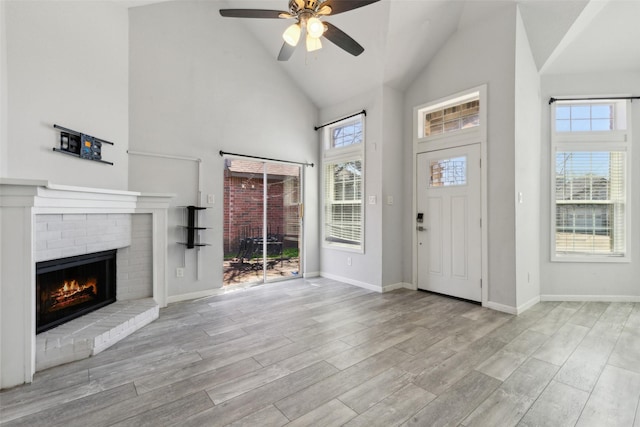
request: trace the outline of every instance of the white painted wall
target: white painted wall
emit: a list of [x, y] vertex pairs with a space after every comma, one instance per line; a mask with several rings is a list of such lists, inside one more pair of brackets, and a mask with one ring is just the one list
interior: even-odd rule
[[[6, 81], [8, 92], [3, 91], [3, 99], [8, 98], [6, 139], [2, 141], [2, 158], [8, 159], [1, 172], [3, 176], [15, 178], [49, 179], [52, 183], [118, 189], [126, 189], [128, 165], [126, 153], [128, 146], [128, 24], [127, 9], [120, 2], [104, 1], [79, 2], [75, 1], [19, 1], [9, 0], [4, 2], [6, 31]], [[59, 145], [59, 132], [52, 128], [54, 123], [113, 142], [117, 145], [103, 147], [103, 159], [114, 162], [115, 166], [79, 159], [52, 151], [53, 147]]]
[[[6, 41], [6, 5], [4, 1], [0, 1], [0, 177], [5, 176], [7, 165], [7, 95], [7, 72]], [[2, 384], [2, 371], [3, 361], [2, 357], [3, 351], [3, 338], [1, 328], [0, 329], [0, 384]], [[2, 235], [2, 214], [0, 211], [0, 242], [3, 242]], [[3, 271], [2, 264], [2, 244], [0, 244], [0, 271]], [[0, 306], [2, 306], [2, 300], [3, 296], [0, 292]], [[2, 276], [0, 275], [0, 281]]]
[[[320, 110], [320, 123], [327, 123], [358, 112], [364, 109], [367, 113], [365, 120], [365, 182], [364, 195], [365, 211], [364, 254], [342, 249], [326, 247], [321, 241], [320, 271], [323, 275], [382, 292], [382, 267], [383, 239], [382, 235], [383, 219], [381, 199], [383, 177], [382, 162], [385, 143], [383, 140], [384, 104], [383, 87], [376, 89], [352, 98], [348, 101]], [[369, 195], [376, 196], [376, 205], [371, 205], [367, 203]], [[352, 266], [347, 265], [347, 257], [352, 258]]]
[[[381, 170], [382, 170], [381, 195], [379, 202], [382, 210], [382, 263], [382, 286], [388, 286], [411, 281], [403, 279], [403, 266], [405, 262], [411, 265], [411, 259], [406, 259], [402, 256], [404, 223], [403, 218], [405, 172], [407, 168], [404, 163], [403, 148], [404, 137], [403, 132], [403, 104], [404, 98], [403, 94], [386, 85], [383, 89], [383, 116]], [[393, 198], [393, 204], [388, 204], [388, 196]]]
[[[130, 10], [130, 150], [183, 156], [201, 159], [203, 206], [208, 193], [214, 195], [216, 203], [203, 213], [203, 224], [214, 228], [204, 232], [203, 239], [213, 245], [200, 250], [199, 261], [201, 272], [199, 281], [196, 272], [196, 250], [188, 250], [184, 257], [184, 248], [172, 242], [169, 246], [169, 296], [173, 299], [205, 293], [222, 286], [223, 234], [223, 158], [218, 155], [220, 150], [237, 153], [315, 163], [305, 171], [305, 273], [319, 272], [317, 229], [318, 213], [318, 141], [313, 126], [317, 124], [317, 109], [310, 101], [285, 75], [278, 64], [238, 22], [220, 17], [218, 2], [180, 1], [134, 8]], [[130, 190], [168, 192], [177, 194], [169, 213], [170, 241], [183, 240], [177, 227], [183, 214], [176, 206], [199, 203], [197, 191], [197, 162], [130, 155], [129, 160]], [[184, 278], [175, 278], [175, 268], [183, 265], [183, 255], [186, 269]]]
[[[638, 300], [640, 293], [640, 198], [638, 197], [640, 186], [640, 150], [636, 143], [632, 150], [631, 171], [632, 198], [629, 204], [632, 211], [630, 249], [632, 262], [619, 264], [601, 263], [569, 263], [551, 262], [551, 223], [551, 202], [550, 165], [554, 165], [550, 150], [550, 107], [548, 103], [549, 97], [616, 95], [638, 95], [640, 91], [640, 72], [602, 72], [595, 74], [542, 75], [542, 123], [541, 214], [541, 298], [577, 297], [581, 299], [610, 299], [616, 296]], [[635, 100], [632, 104], [632, 122], [634, 143], [640, 140], [640, 106]]]
[[[321, 271], [323, 275], [335, 278], [373, 290], [382, 291], [393, 285], [403, 284], [402, 230], [404, 185], [402, 141], [403, 109], [403, 94], [395, 89], [387, 86], [382, 86], [376, 89], [352, 98], [351, 100], [320, 110], [320, 122], [327, 123], [365, 109], [367, 113], [365, 121], [365, 242], [364, 253], [323, 246], [321, 252]], [[375, 196], [376, 204], [369, 204], [369, 196]], [[388, 206], [387, 201], [388, 196], [393, 197], [393, 204]], [[347, 265], [347, 257], [352, 258], [352, 266]]]
[[7, 90], [7, 55], [6, 32], [6, 2], [0, 0], [0, 177], [5, 176], [7, 167], [7, 110], [8, 101]]
[[[126, 7], [117, 2], [103, 1], [84, 2], [12, 1], [0, 1], [0, 177], [42, 179], [61, 184], [119, 189], [127, 189], [128, 184], [126, 151], [128, 147], [128, 19]], [[0, 383], [13, 385], [29, 380], [34, 366], [19, 369], [29, 357], [27, 344], [16, 349], [14, 338], [30, 321], [21, 301], [34, 301], [33, 271], [26, 270], [23, 277], [29, 292], [17, 287], [11, 292], [2, 291], [0, 299], [13, 302], [16, 310], [4, 310], [1, 321], [15, 325], [14, 335], [5, 333], [0, 336]], [[58, 144], [59, 133], [51, 126], [55, 123], [117, 143], [114, 147], [104, 147], [104, 159], [115, 162], [114, 166], [79, 159], [53, 152], [52, 148]], [[20, 254], [22, 265], [31, 265], [32, 254], [23, 247], [15, 247], [15, 225], [29, 220], [31, 210], [15, 209], [21, 212], [2, 213], [0, 229], [5, 254], [9, 248], [4, 244], [13, 243], [10, 252]], [[1, 266], [3, 276], [0, 281], [11, 280], [11, 272]], [[29, 248], [32, 235], [16, 237]]]
[[516, 221], [516, 307], [523, 308], [535, 303], [539, 299], [540, 291], [539, 271], [540, 267], [540, 217], [541, 213], [539, 208], [540, 192], [541, 146], [541, 128], [540, 79], [519, 8], [516, 19], [515, 85], [515, 192], [514, 196]]
[[[455, 33], [435, 56], [430, 63], [406, 92], [404, 109], [405, 129], [405, 165], [413, 165], [411, 147], [413, 143], [411, 130], [413, 107], [484, 84], [488, 84], [488, 123], [487, 164], [483, 166], [488, 168], [488, 220], [484, 222], [488, 228], [489, 239], [488, 244], [488, 300], [492, 302], [512, 307], [516, 305], [515, 221], [514, 198], [515, 191], [514, 170], [515, 27], [516, 3], [501, 13]], [[404, 259], [412, 259], [411, 237], [415, 226], [410, 194], [404, 201], [405, 218]], [[405, 188], [411, 188], [414, 177], [414, 167], [406, 167]], [[412, 266], [407, 264], [404, 269], [404, 278], [412, 278]]]

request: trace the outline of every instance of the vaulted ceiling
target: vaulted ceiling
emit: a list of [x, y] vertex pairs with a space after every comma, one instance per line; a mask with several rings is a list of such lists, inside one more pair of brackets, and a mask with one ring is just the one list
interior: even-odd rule
[[[324, 39], [322, 50], [306, 53], [302, 42], [288, 62], [278, 62], [297, 87], [301, 88], [318, 107], [328, 106], [385, 84], [403, 91], [424, 68], [452, 34], [458, 30], [488, 19], [518, 2], [536, 64], [541, 73], [559, 74], [613, 70], [624, 71], [631, 70], [640, 71], [640, 24], [640, 0], [432, 0], [382, 0], [378, 3], [325, 18], [350, 35], [365, 48], [365, 52], [356, 58]], [[222, 17], [218, 19], [234, 19], [238, 25], [254, 36], [256, 42], [266, 50], [275, 62], [283, 42], [281, 35], [292, 21], [276, 19], [242, 19]], [[247, 8], [288, 10], [288, 0], [216, 0], [221, 8]]]

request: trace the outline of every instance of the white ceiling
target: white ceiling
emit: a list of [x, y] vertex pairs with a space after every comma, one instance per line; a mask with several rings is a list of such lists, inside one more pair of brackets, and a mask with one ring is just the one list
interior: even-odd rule
[[[370, 90], [377, 90], [383, 83], [404, 91], [452, 34], [460, 28], [465, 28], [495, 15], [515, 2], [519, 4], [535, 61], [541, 72], [555, 74], [611, 70], [640, 70], [640, 0], [383, 0], [368, 6], [325, 18], [351, 36], [365, 48], [364, 53], [355, 58], [325, 39], [321, 50], [307, 54], [302, 41], [289, 61], [278, 63], [291, 78], [293, 84], [301, 88], [319, 108], [329, 106]], [[256, 42], [263, 46], [275, 62], [283, 42], [280, 34], [293, 22], [288, 20], [223, 18], [218, 19], [233, 19], [255, 37]], [[249, 8], [287, 10], [289, 0], [214, 0], [223, 8]]]
[[563, 39], [558, 45], [548, 61], [542, 68], [543, 73], [552, 74], [580, 73], [586, 70], [593, 72], [616, 71], [640, 71], [640, 0], [611, 0], [609, 1], [590, 1], [577, 18]]

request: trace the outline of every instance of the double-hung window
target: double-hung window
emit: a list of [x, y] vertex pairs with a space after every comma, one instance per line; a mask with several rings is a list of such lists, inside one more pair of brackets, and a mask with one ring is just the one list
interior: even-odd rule
[[364, 115], [359, 116], [341, 121], [324, 129], [323, 171], [324, 189], [324, 217], [323, 238], [325, 246], [346, 248], [363, 252], [364, 244], [363, 240], [364, 220], [363, 210], [364, 178]]
[[557, 261], [628, 261], [629, 219], [629, 178], [631, 139], [627, 119], [630, 115], [630, 102], [622, 100], [599, 100], [595, 101], [555, 101], [552, 110], [552, 150], [553, 154], [552, 183], [552, 228], [552, 258]]

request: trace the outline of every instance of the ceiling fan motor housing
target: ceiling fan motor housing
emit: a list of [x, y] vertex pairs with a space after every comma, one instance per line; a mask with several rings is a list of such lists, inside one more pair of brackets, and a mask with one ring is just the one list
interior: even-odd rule
[[301, 12], [306, 11], [316, 12], [318, 4], [318, 0], [291, 0], [289, 3], [289, 9], [292, 15], [298, 16]]

